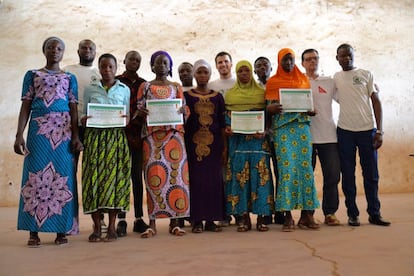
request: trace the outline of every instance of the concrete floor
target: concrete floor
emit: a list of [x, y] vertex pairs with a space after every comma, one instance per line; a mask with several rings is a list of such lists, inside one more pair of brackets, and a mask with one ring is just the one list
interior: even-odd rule
[[[54, 234], [39, 233], [43, 245], [39, 248], [27, 248], [28, 232], [16, 230], [16, 222], [17, 208], [0, 208], [0, 245], [0, 276], [17, 275], [157, 275], [305, 275], [414, 275], [414, 194], [381, 195], [382, 215], [393, 223], [390, 227], [381, 227], [368, 224], [367, 219], [365, 197], [358, 197], [358, 203], [361, 213], [360, 217], [362, 225], [358, 227], [350, 227], [346, 225], [346, 213], [342, 197], [340, 209], [337, 214], [343, 225], [336, 227], [321, 226], [320, 231], [302, 230], [298, 229], [291, 233], [281, 232], [281, 225], [270, 225], [270, 232], [260, 233], [255, 230], [245, 233], [237, 233], [234, 226], [226, 227], [222, 233], [211, 233], [193, 234], [190, 227], [186, 227], [187, 233], [184, 237], [176, 237], [168, 234], [168, 220], [157, 220], [158, 235], [151, 239], [142, 239], [136, 234], [132, 232], [133, 212], [128, 213], [129, 232], [127, 236], [112, 243], [90, 243], [86, 240], [91, 232], [91, 221], [89, 216], [81, 215], [81, 235], [69, 237], [69, 244], [64, 246], [54, 246]], [[315, 215], [319, 223], [323, 221], [322, 211], [318, 210]], [[295, 211], [294, 216], [297, 222], [299, 211]]]

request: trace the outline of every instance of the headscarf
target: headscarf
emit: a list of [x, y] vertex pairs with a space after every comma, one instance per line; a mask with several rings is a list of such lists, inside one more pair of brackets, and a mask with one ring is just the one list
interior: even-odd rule
[[63, 50], [65, 49], [65, 45], [62, 39], [58, 38], [59, 37], [51, 36], [53, 37], [48, 37], [43, 43], [42, 48], [42, 52], [45, 53], [45, 50], [48, 44], [52, 41], [57, 41], [63, 46]]
[[154, 66], [155, 60], [158, 56], [162, 55], [166, 56], [169, 60], [170, 63], [169, 74], [172, 78], [172, 70], [173, 62], [171, 57], [167, 52], [163, 51], [160, 50], [152, 54], [150, 61], [150, 65], [152, 68], [153, 64]]
[[253, 78], [253, 71], [252, 66], [247, 60], [242, 60], [237, 63], [236, 68], [236, 72], [243, 66], [247, 66], [250, 70], [250, 75], [251, 79], [249, 83], [245, 84], [241, 83], [238, 78], [234, 86], [225, 93], [225, 101], [226, 109], [234, 111], [260, 110], [265, 107], [264, 90]]
[[265, 96], [266, 100], [279, 100], [279, 88], [292, 88], [296, 89], [305, 88], [310, 88], [310, 84], [308, 79], [305, 74], [303, 74], [295, 64], [292, 72], [288, 73], [284, 71], [281, 65], [281, 61], [285, 55], [290, 54], [295, 57], [294, 51], [288, 48], [284, 48], [279, 51], [278, 56], [278, 65], [276, 74], [267, 80]]
[[198, 68], [203, 67], [207, 68], [211, 76], [212, 70], [210, 65], [206, 60], [202, 59], [197, 60], [194, 64], [193, 69], [193, 76], [194, 74], [197, 70]]

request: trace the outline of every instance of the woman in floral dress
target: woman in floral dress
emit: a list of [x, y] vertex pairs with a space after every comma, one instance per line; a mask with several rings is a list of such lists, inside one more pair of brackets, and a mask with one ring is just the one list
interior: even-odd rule
[[[77, 122], [77, 81], [73, 74], [62, 72], [59, 66], [62, 59], [65, 47], [63, 41], [56, 37], [49, 37], [43, 44], [43, 52], [46, 58], [46, 66], [36, 70], [30, 70], [25, 74], [22, 93], [22, 103], [19, 116], [14, 150], [17, 154], [25, 155], [17, 226], [18, 230], [31, 231], [27, 246], [34, 247], [40, 246], [40, 239], [37, 232], [53, 232], [58, 234], [54, 242], [58, 245], [68, 243], [65, 233], [74, 234], [78, 232], [78, 207], [74, 159], [73, 152], [82, 150], [82, 145], [78, 137]], [[23, 132], [29, 120], [27, 143], [23, 137]]]
[[[147, 195], [148, 214], [150, 219], [150, 227], [145, 232], [141, 234], [141, 238], [148, 238], [156, 235], [156, 219], [166, 218], [170, 218], [170, 224], [169, 231], [172, 235], [181, 236], [185, 234], [184, 230], [180, 228], [178, 219], [189, 217], [190, 213], [189, 184], [187, 157], [184, 140], [184, 126], [181, 124], [174, 124], [155, 126], [149, 126], [147, 121], [145, 121], [142, 132], [143, 144], [143, 166]], [[154, 80], [141, 84], [137, 97], [138, 101], [137, 105], [138, 109], [136, 113], [133, 117], [137, 116], [148, 119], [146, 115], [150, 115], [147, 107], [147, 100], [174, 99], [182, 99], [182, 107], [178, 111], [188, 116], [189, 111], [185, 104], [182, 88], [179, 84], [168, 80], [167, 77], [172, 75], [172, 60], [169, 54], [163, 51], [157, 51], [151, 57], [150, 65], [156, 76]]]

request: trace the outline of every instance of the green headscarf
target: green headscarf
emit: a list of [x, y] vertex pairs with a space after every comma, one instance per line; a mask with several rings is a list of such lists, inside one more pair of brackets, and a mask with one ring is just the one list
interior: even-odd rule
[[253, 75], [253, 71], [252, 66], [247, 60], [242, 60], [237, 63], [236, 68], [236, 72], [243, 66], [247, 66], [250, 70], [250, 74], [251, 80], [246, 84], [241, 83], [238, 78], [234, 86], [225, 93], [225, 105], [227, 110], [235, 111], [264, 110], [265, 104], [264, 93], [265, 93], [264, 89], [254, 80]]

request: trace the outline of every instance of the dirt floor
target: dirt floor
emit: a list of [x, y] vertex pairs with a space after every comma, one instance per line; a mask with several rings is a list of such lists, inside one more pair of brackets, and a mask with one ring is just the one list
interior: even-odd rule
[[[18, 275], [159, 275], [323, 275], [414, 275], [414, 194], [389, 194], [381, 195], [382, 215], [393, 223], [390, 227], [385, 227], [370, 225], [365, 210], [367, 205], [363, 196], [358, 197], [358, 203], [361, 213], [361, 227], [351, 227], [346, 224], [347, 217], [342, 197], [340, 209], [337, 214], [343, 225], [335, 227], [323, 226], [317, 231], [299, 229], [291, 233], [282, 232], [280, 225], [271, 224], [269, 232], [260, 233], [254, 230], [244, 233], [238, 233], [234, 225], [227, 227], [220, 233], [211, 233], [193, 234], [189, 226], [185, 227], [187, 234], [181, 238], [168, 234], [168, 220], [157, 220], [158, 234], [152, 239], [141, 239], [138, 234], [132, 232], [133, 212], [128, 213], [128, 235], [111, 243], [90, 243], [86, 240], [91, 232], [92, 223], [89, 216], [81, 215], [81, 234], [69, 237], [69, 245], [59, 246], [54, 245], [55, 234], [39, 233], [43, 244], [38, 248], [28, 248], [26, 244], [28, 237], [28, 232], [16, 230], [17, 207], [0, 208], [0, 245], [0, 276]], [[315, 217], [321, 224], [324, 220], [321, 210], [317, 210]], [[295, 211], [294, 216], [297, 222], [299, 215], [299, 211]]]

